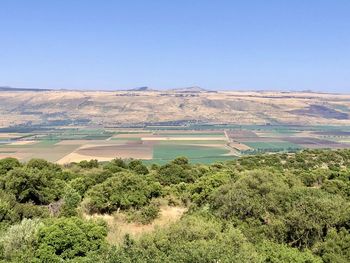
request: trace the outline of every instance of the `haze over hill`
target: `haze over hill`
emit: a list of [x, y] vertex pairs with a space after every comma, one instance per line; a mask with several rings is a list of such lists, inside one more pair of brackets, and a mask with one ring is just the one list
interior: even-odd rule
[[189, 122], [234, 124], [295, 124], [299, 125], [320, 124], [333, 124], [346, 125], [350, 124], [350, 95], [332, 94], [307, 92], [249, 91], [251, 92], [229, 91], [208, 91], [198, 87], [192, 87], [180, 89], [164, 90], [154, 90], [147, 87], [143, 87], [126, 91], [94, 91], [15, 89], [5, 87], [0, 89], [0, 113], [2, 117], [0, 121], [0, 127], [6, 127], [20, 125], [70, 125], [79, 124], [108, 127], [150, 124], [185, 124]]

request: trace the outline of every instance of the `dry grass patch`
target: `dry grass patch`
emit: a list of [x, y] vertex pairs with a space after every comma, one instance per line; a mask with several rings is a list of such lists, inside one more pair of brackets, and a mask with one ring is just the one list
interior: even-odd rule
[[72, 152], [57, 161], [58, 164], [67, 164], [73, 162], [79, 162], [85, 160], [89, 160], [96, 159], [101, 162], [114, 160], [113, 159], [116, 157], [99, 157], [86, 155], [82, 155], [78, 153], [74, 152]]
[[87, 156], [95, 156], [97, 160], [97, 158], [111, 158], [113, 159], [117, 157], [119, 158], [123, 158], [146, 159], [152, 159], [152, 145], [140, 144], [133, 144], [129, 144], [121, 145], [115, 145], [97, 146], [85, 148], [80, 148], [76, 153]]
[[144, 233], [148, 233], [153, 231], [157, 228], [161, 227], [165, 227], [172, 223], [178, 221], [181, 217], [187, 210], [187, 208], [176, 206], [162, 206], [160, 209], [160, 213], [159, 217], [155, 219], [152, 223], [145, 225], [139, 223], [127, 222], [126, 214], [120, 213], [116, 213], [112, 215], [100, 215], [102, 214], [86, 215], [85, 213], [84, 217], [88, 219], [101, 219], [105, 220], [108, 225], [109, 230], [108, 232], [107, 239], [108, 243], [113, 244], [120, 244], [123, 240], [124, 236], [127, 234], [136, 239], [141, 237]]

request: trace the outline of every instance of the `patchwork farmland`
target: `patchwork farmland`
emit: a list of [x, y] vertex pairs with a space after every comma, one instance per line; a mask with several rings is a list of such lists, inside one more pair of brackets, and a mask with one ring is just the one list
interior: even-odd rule
[[193, 125], [189, 126], [159, 127], [152, 126], [141, 128], [114, 128], [106, 129], [76, 128], [59, 128], [48, 130], [34, 130], [29, 133], [19, 131], [11, 133], [0, 132], [0, 158], [14, 157], [26, 162], [32, 158], [41, 158], [61, 164], [85, 160], [96, 159], [100, 161], [107, 161], [117, 158], [130, 159], [130, 158], [143, 160], [147, 163], [154, 163], [163, 164], [179, 156], [186, 156], [194, 163], [211, 163], [221, 161], [230, 160], [239, 156], [250, 154], [276, 152], [292, 152], [303, 149], [350, 148], [350, 126], [298, 126], [266, 125], [248, 125], [244, 126], [232, 125]]

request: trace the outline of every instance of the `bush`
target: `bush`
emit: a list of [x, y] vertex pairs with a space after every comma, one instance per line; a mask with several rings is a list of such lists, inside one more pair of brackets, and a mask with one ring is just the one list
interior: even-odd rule
[[338, 262], [342, 263], [343, 262], [350, 262], [350, 234], [348, 229], [343, 228], [338, 231], [334, 228], [331, 228], [328, 232], [323, 242], [318, 242], [313, 249], [316, 253], [322, 257], [323, 261], [327, 263]]
[[59, 165], [52, 163], [49, 162], [43, 159], [31, 159], [26, 165], [26, 167], [31, 168], [35, 168], [39, 170], [48, 169], [54, 171], [61, 171], [61, 167]]
[[81, 167], [81, 168], [90, 169], [94, 168], [98, 168], [99, 164], [98, 165], [98, 160], [94, 159], [93, 159], [89, 161], [84, 160], [78, 163], [77, 165]]
[[[7, 173], [7, 174], [4, 178], [4, 187], [6, 191], [15, 195], [17, 201], [22, 203], [27, 202], [32, 202], [39, 205], [48, 204], [53, 201], [59, 198], [61, 194], [64, 183], [63, 181], [56, 178], [56, 174], [54, 170], [33, 168], [15, 168]], [[32, 165], [34, 166], [34, 162]]]
[[78, 214], [77, 213], [76, 209], [81, 200], [81, 195], [80, 197], [79, 193], [69, 186], [67, 186], [64, 191], [63, 198], [63, 204], [61, 208], [60, 215], [61, 216], [69, 217], [71, 216], [75, 216]]
[[284, 244], [278, 244], [266, 241], [258, 246], [258, 250], [263, 257], [263, 262], [278, 263], [282, 262], [295, 263], [322, 263], [322, 259], [314, 255], [309, 251], [305, 251], [303, 252], [295, 248], [292, 248]]
[[19, 219], [17, 214], [14, 210], [15, 205], [16, 207], [16, 200], [14, 195], [4, 192], [6, 191], [0, 190], [0, 222], [3, 223], [12, 223], [18, 221], [18, 220]]
[[192, 182], [194, 181], [194, 177], [191, 171], [176, 163], [169, 163], [171, 164], [166, 164], [160, 167], [158, 172], [157, 177], [159, 181], [162, 185], [168, 185], [177, 184], [183, 182], [187, 183]]
[[5, 174], [9, 171], [17, 167], [21, 167], [21, 165], [19, 161], [17, 159], [13, 158], [3, 158], [5, 159], [0, 159], [0, 176], [1, 174]]
[[24, 259], [30, 259], [33, 255], [33, 249], [36, 244], [37, 240], [37, 236], [39, 229], [43, 224], [37, 219], [23, 219], [20, 224], [13, 225], [9, 228], [0, 240], [1, 246], [2, 244], [4, 254], [4, 258], [8, 260], [12, 260], [17, 259], [16, 261], [29, 262]]
[[140, 174], [145, 175], [149, 173], [149, 172], [146, 166], [143, 164], [141, 160], [131, 160], [128, 165], [128, 168], [133, 171], [137, 173], [138, 174]]
[[139, 210], [132, 210], [128, 213], [129, 217], [127, 218], [131, 221], [134, 221], [143, 224], [148, 224], [158, 217], [160, 211], [159, 204], [156, 203], [156, 202], [152, 202], [148, 205], [144, 206]]
[[104, 169], [109, 171], [115, 173], [122, 171], [127, 168], [127, 166], [123, 159], [117, 158], [107, 163], [103, 166]]
[[41, 218], [45, 218], [49, 216], [49, 211], [47, 207], [43, 206], [38, 206], [32, 203], [17, 203], [13, 208], [20, 220], [27, 218], [28, 219]]
[[122, 172], [108, 179], [104, 182], [93, 187], [88, 191], [87, 195], [89, 199], [87, 202], [88, 209], [92, 212], [110, 213], [119, 209], [139, 208], [149, 203], [149, 202], [152, 197], [156, 197], [160, 195], [160, 187], [158, 183], [150, 181], [150, 179], [142, 176], [126, 172]]
[[47, 224], [40, 229], [38, 235], [38, 247], [35, 253], [36, 257], [42, 262], [61, 262], [64, 260], [83, 258], [92, 253], [100, 250], [106, 245], [105, 240], [107, 233], [107, 229], [105, 224], [88, 221], [84, 221], [78, 218], [73, 217], [71, 218], [63, 218], [57, 219], [47, 222]]
[[144, 235], [141, 239], [136, 241], [130, 240], [124, 243], [124, 247], [120, 248], [111, 255], [113, 262], [134, 262], [138, 263], [145, 262], [223, 262], [237, 262], [248, 263], [261, 262], [260, 257], [252, 244], [248, 242], [240, 231], [229, 226], [226, 226], [219, 221], [211, 218], [194, 215], [184, 217], [180, 222], [171, 225], [169, 228], [159, 229], [152, 233]]

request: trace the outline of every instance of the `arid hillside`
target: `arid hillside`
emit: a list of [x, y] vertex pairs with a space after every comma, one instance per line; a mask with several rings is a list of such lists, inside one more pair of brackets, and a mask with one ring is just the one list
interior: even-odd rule
[[274, 92], [270, 91], [258, 92], [249, 92], [227, 91], [214, 92], [192, 89], [180, 89], [182, 90], [162, 91], [143, 90], [127, 91], [42, 91], [4, 90], [0, 91], [0, 127], [6, 127], [20, 125], [97, 125], [107, 127], [112, 127], [120, 125], [135, 125], [147, 123], [153, 123], [170, 124], [192, 122], [237, 124], [299, 124], [303, 125], [312, 124], [350, 124], [350, 95], [330, 94], [307, 92]]

